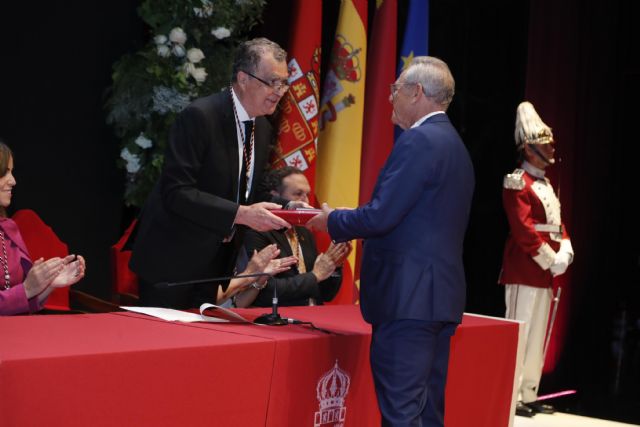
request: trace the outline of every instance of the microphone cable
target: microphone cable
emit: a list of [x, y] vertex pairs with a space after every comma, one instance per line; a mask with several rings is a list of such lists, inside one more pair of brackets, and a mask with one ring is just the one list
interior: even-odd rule
[[299, 325], [303, 326], [306, 325], [310, 327], [310, 329], [325, 333], [325, 334], [336, 335], [342, 335], [344, 334], [340, 333], [315, 326], [312, 322], [308, 321], [303, 321], [291, 318], [286, 318], [288, 324]]

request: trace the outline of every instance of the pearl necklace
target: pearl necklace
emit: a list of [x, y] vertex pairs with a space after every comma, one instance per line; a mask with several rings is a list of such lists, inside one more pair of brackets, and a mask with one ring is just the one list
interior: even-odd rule
[[0, 230], [0, 237], [2, 248], [2, 258], [0, 258], [0, 261], [3, 265], [5, 283], [3, 284], [5, 291], [11, 288], [9, 270], [7, 253], [6, 249], [5, 236], [4, 232]]

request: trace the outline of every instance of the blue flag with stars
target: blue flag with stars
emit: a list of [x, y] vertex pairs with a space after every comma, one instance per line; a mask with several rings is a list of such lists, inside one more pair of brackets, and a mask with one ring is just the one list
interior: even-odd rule
[[397, 71], [398, 76], [406, 66], [411, 63], [414, 56], [423, 56], [428, 54], [428, 38], [429, 16], [429, 0], [410, 0], [405, 31], [400, 52], [400, 58]]
[[[415, 56], [423, 56], [428, 54], [428, 38], [429, 16], [429, 0], [410, 0], [408, 11], [406, 24], [401, 49], [399, 53], [399, 60], [397, 70], [397, 77], [410, 64]], [[394, 140], [398, 139], [402, 132], [400, 127], [394, 125]]]

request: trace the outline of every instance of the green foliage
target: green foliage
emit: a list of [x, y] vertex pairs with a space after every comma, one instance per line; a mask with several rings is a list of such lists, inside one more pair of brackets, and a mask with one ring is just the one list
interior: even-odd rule
[[124, 201], [128, 205], [141, 207], [160, 173], [169, 130], [176, 116], [191, 100], [218, 91], [229, 84], [233, 55], [238, 44], [245, 40], [249, 31], [260, 19], [265, 0], [145, 0], [137, 11], [149, 28], [150, 39], [140, 51], [123, 56], [114, 64], [112, 77], [113, 81], [106, 104], [107, 120], [120, 140], [121, 157], [116, 163], [127, 172], [127, 185]]

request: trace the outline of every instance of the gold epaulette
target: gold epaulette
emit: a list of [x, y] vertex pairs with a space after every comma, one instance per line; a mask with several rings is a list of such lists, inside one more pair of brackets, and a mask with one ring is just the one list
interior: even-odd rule
[[504, 176], [503, 183], [503, 188], [507, 189], [516, 190], [520, 190], [524, 188], [525, 182], [523, 177], [524, 173], [524, 169], [517, 168], [511, 173]]

